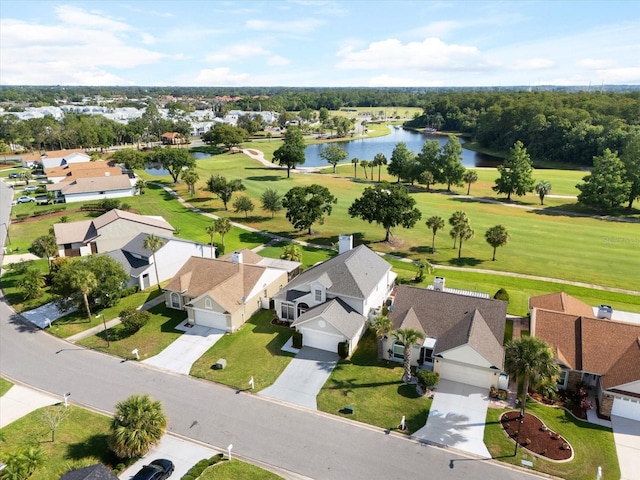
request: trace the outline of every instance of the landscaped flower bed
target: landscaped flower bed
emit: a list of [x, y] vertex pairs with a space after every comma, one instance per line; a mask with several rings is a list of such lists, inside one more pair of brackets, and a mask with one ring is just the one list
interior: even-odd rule
[[560, 461], [565, 461], [570, 460], [573, 456], [573, 450], [569, 443], [558, 433], [547, 428], [539, 418], [527, 412], [521, 422], [519, 415], [520, 411], [512, 410], [501, 415], [501, 424], [504, 431], [513, 441], [517, 441], [519, 445], [533, 453], [551, 460]]

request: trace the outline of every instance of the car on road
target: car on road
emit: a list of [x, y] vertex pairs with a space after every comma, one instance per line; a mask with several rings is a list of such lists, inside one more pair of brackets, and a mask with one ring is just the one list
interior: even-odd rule
[[24, 203], [34, 202], [35, 200], [35, 198], [30, 196], [20, 196], [16, 201], [17, 204]]
[[28, 192], [33, 192], [37, 191], [40, 187], [36, 185], [29, 185], [25, 187], [24, 187], [23, 191]]
[[174, 463], [167, 459], [157, 459], [142, 467], [131, 480], [164, 480], [170, 477], [174, 470]]

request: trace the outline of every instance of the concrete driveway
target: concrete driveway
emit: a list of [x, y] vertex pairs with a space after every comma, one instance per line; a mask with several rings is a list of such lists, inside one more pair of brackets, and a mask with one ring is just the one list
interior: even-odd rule
[[[175, 328], [186, 332], [182, 335], [156, 356], [150, 357], [142, 362], [165, 370], [188, 375], [193, 364], [196, 361], [224, 335], [225, 331], [195, 325], [187, 328], [186, 320]], [[143, 346], [140, 346], [140, 354], [144, 353]]]
[[311, 409], [317, 410], [316, 398], [320, 390], [335, 367], [339, 359], [338, 354], [309, 347], [303, 347], [273, 384], [257, 394], [261, 396], [272, 398]]
[[[618, 457], [621, 475], [621, 480], [632, 480], [638, 478], [638, 458], [640, 458], [640, 422], [622, 417], [612, 416], [611, 419], [614, 436], [614, 440]], [[606, 472], [603, 473], [606, 478]]]
[[24, 312], [21, 315], [26, 319], [40, 328], [43, 329], [61, 317], [75, 311], [75, 307], [65, 311], [61, 311], [53, 301], [32, 310]]
[[484, 443], [483, 437], [487, 411], [489, 403], [488, 390], [482, 388], [445, 380], [441, 380], [437, 388], [425, 427], [415, 432], [413, 438], [447, 446], [483, 457], [492, 458]]

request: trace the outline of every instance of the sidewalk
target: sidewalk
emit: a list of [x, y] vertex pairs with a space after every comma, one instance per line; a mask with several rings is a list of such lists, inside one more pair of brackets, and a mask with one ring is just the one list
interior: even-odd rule
[[8, 392], [0, 398], [0, 429], [25, 415], [42, 407], [59, 403], [63, 401], [62, 395], [57, 397], [17, 384], [11, 387]]

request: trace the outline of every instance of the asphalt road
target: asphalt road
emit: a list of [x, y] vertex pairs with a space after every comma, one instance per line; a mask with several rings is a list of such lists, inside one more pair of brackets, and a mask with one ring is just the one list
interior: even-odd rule
[[[60, 396], [70, 391], [72, 402], [108, 413], [113, 412], [116, 403], [135, 393], [146, 393], [163, 402], [168, 417], [170, 431], [208, 444], [222, 450], [233, 443], [233, 451], [249, 460], [254, 459], [314, 479], [357, 478], [410, 478], [421, 474], [440, 479], [464, 478], [469, 480], [538, 478], [521, 470], [512, 469], [493, 461], [470, 459], [439, 448], [426, 445], [377, 429], [347, 421], [333, 416], [290, 407], [249, 394], [186, 376], [163, 372], [137, 362], [127, 362], [115, 357], [83, 349], [26, 324], [6, 304], [3, 296], [0, 305], [0, 372], [9, 378]], [[0, 181], [0, 224], [9, 220], [11, 190]]]

